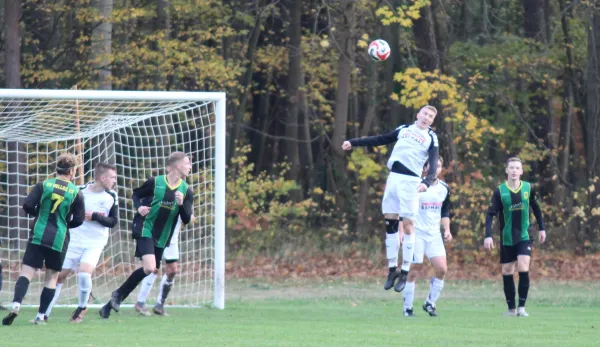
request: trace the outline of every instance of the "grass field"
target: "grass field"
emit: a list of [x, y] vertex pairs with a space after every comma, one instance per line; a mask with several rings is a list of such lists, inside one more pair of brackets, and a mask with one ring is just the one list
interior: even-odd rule
[[[34, 308], [24, 308], [11, 327], [1, 327], [1, 346], [163, 346], [373, 346], [390, 345], [425, 346], [598, 346], [600, 342], [600, 283], [575, 282], [571, 283], [534, 283], [528, 304], [529, 318], [502, 317], [505, 308], [500, 282], [448, 282], [438, 304], [439, 317], [431, 318], [418, 307], [416, 318], [406, 318], [401, 315], [401, 294], [383, 291], [381, 282], [307, 281], [267, 282], [256, 280], [228, 281], [226, 310], [202, 309], [170, 309], [171, 317], [138, 317], [132, 308], [123, 308], [120, 314], [113, 314], [110, 320], [100, 320], [96, 309], [91, 309], [82, 324], [69, 324], [68, 319], [72, 309], [56, 308], [48, 325], [32, 326], [27, 321], [34, 316]], [[427, 293], [428, 285], [424, 282], [418, 282], [416, 304], [420, 304]]]

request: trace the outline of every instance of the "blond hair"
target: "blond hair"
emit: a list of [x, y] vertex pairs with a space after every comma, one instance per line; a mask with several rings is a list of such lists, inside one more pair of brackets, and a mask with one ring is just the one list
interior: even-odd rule
[[424, 108], [428, 109], [434, 113], [436, 116], [438, 112], [437, 110], [434, 106], [428, 105], [426, 105], [422, 107], [422, 109]]
[[169, 157], [167, 158], [166, 165], [167, 167], [171, 167], [178, 163], [180, 161], [189, 156], [184, 152], [178, 151], [171, 153]]

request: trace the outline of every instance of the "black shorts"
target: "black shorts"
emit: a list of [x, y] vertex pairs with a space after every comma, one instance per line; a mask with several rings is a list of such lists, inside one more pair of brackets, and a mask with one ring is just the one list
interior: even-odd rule
[[500, 263], [503, 264], [511, 263], [517, 260], [517, 256], [522, 255], [531, 256], [531, 240], [525, 240], [527, 241], [522, 241], [517, 244], [512, 246], [508, 246], [502, 245], [500, 247]]
[[23, 264], [31, 267], [37, 269], [42, 269], [45, 263], [46, 268], [59, 272], [61, 271], [66, 252], [59, 252], [47, 247], [42, 246], [30, 243], [28, 243], [25, 252], [23, 259]]
[[164, 250], [164, 248], [156, 247], [152, 238], [141, 237], [136, 239], [136, 243], [135, 256], [141, 259], [144, 255], [154, 254], [156, 261], [156, 268], [159, 270]]

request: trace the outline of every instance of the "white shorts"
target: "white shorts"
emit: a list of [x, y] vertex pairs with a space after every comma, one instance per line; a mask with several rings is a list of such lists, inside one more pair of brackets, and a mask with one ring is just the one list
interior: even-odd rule
[[95, 248], [77, 247], [69, 246], [63, 262], [62, 269], [77, 269], [80, 263], [84, 263], [92, 265], [95, 268], [98, 263], [104, 247], [93, 247]]
[[425, 255], [429, 259], [440, 256], [446, 256], [445, 248], [441, 233], [429, 234], [415, 230], [415, 239], [413, 260], [412, 263], [419, 264], [423, 263], [424, 257]]
[[422, 180], [418, 177], [394, 173], [391, 172], [388, 177], [382, 203], [382, 212], [385, 214], [397, 214], [401, 217], [415, 220], [416, 216], [418, 212], [419, 200], [417, 189]]
[[169, 262], [174, 262], [179, 260], [179, 247], [178, 242], [172, 242], [169, 246], [164, 249], [163, 255], [163, 259]]

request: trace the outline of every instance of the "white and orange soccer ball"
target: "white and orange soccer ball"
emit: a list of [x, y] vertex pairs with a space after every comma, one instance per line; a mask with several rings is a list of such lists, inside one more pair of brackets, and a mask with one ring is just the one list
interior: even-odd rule
[[371, 59], [376, 62], [385, 61], [390, 55], [391, 51], [390, 47], [387, 42], [381, 39], [378, 39], [371, 42], [368, 47], [368, 53]]

